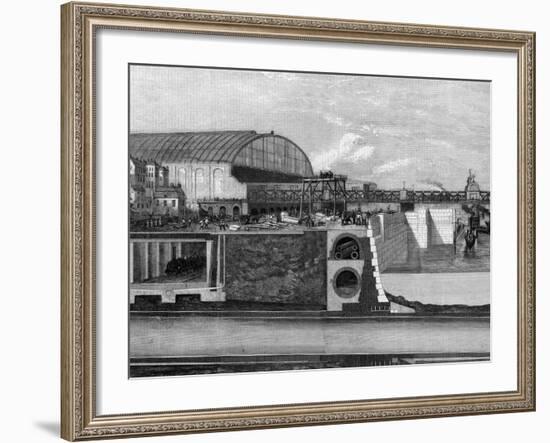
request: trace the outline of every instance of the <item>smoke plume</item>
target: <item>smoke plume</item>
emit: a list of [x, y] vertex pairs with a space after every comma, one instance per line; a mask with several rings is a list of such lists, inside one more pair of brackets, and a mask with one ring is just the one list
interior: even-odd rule
[[420, 182], [423, 183], [433, 186], [437, 188], [441, 191], [446, 191], [446, 190], [441, 182], [435, 180], [429, 179], [425, 179]]

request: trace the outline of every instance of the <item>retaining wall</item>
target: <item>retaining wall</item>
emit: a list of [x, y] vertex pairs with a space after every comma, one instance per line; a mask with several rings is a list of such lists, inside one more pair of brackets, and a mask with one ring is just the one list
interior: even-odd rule
[[429, 236], [428, 232], [427, 215], [427, 211], [424, 209], [413, 212], [406, 212], [405, 215], [408, 228], [408, 245], [409, 249], [424, 249], [428, 247], [428, 240]]
[[384, 272], [385, 269], [392, 264], [403, 263], [407, 261], [408, 253], [408, 230], [404, 213], [395, 213], [393, 214], [381, 214], [373, 217], [371, 221], [378, 255], [378, 261], [380, 272]]
[[413, 212], [386, 214], [380, 214], [372, 217], [371, 222], [377, 247], [380, 270], [382, 273], [391, 265], [406, 263], [410, 253], [418, 249], [426, 249], [431, 246], [442, 245], [452, 245], [454, 241], [455, 217], [455, 208], [434, 208], [428, 210], [423, 208]]
[[[422, 210], [434, 211], [445, 210], [453, 210], [455, 214], [456, 220], [460, 220], [462, 223], [466, 224], [470, 215], [469, 212], [465, 211], [464, 208], [468, 204], [461, 202], [439, 202], [435, 203], [415, 203], [415, 211]], [[490, 210], [490, 204], [485, 202], [479, 202], [480, 205]]]
[[443, 209], [430, 209], [427, 213], [427, 222], [429, 234], [428, 240], [429, 240], [428, 246], [432, 246], [444, 244], [453, 244], [454, 240], [455, 220], [455, 209], [451, 208]]

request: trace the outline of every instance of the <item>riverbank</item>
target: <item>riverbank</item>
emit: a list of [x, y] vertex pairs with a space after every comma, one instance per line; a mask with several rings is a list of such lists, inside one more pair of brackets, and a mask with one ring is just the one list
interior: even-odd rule
[[409, 302], [418, 302], [423, 304], [446, 305], [460, 305], [477, 306], [490, 304], [491, 300], [490, 290], [491, 286], [491, 277], [489, 272], [433, 273], [416, 273], [410, 274], [385, 272], [381, 274], [381, 279], [385, 292], [397, 296], [401, 296]]
[[414, 310], [414, 315], [442, 315], [486, 316], [490, 316], [490, 304], [479, 305], [471, 306], [463, 304], [445, 305], [447, 304], [426, 304], [416, 301], [410, 301], [401, 296], [395, 296], [386, 292], [386, 296], [390, 302]]
[[[416, 299], [411, 299], [385, 292], [389, 301], [401, 306], [414, 309], [415, 312], [395, 314], [386, 313], [368, 314], [363, 314], [350, 311], [327, 311], [325, 305], [307, 304], [272, 303], [233, 300], [222, 302], [201, 302], [199, 296], [189, 296], [177, 298], [176, 303], [161, 303], [161, 296], [156, 296], [137, 298], [138, 302], [130, 305], [130, 315], [135, 316], [209, 316], [235, 318], [267, 317], [274, 318], [360, 318], [425, 316], [474, 317], [490, 316], [490, 303], [483, 304], [469, 305], [462, 303], [424, 303]], [[424, 297], [424, 300], [444, 300], [449, 299], [435, 295]]]

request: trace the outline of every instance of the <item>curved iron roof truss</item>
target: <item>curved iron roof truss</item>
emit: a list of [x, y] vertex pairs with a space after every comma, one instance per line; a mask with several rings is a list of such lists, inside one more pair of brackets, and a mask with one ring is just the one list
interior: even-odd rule
[[[302, 154], [306, 167], [304, 172], [308, 175], [313, 172], [311, 164], [307, 155], [298, 145], [287, 138], [279, 135], [270, 133], [264, 134], [259, 134], [254, 131], [219, 131], [215, 132], [160, 133], [141, 134], [143, 133], [129, 134], [129, 150], [132, 157], [156, 161], [161, 164], [187, 162], [218, 162], [233, 163], [241, 151], [251, 145], [257, 139], [279, 139], [284, 141], [283, 146], [273, 142], [275, 149], [283, 149], [282, 156], [285, 157], [289, 150], [285, 148], [290, 145]], [[293, 164], [293, 162], [284, 162], [284, 164]]]

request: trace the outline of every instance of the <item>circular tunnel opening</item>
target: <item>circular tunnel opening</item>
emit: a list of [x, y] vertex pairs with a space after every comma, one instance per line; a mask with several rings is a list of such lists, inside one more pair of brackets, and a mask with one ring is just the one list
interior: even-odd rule
[[350, 269], [344, 269], [339, 272], [334, 281], [334, 288], [337, 294], [341, 297], [346, 298], [350, 298], [354, 296], [359, 289], [360, 285], [359, 281], [359, 277], [356, 272]]
[[337, 260], [357, 260], [361, 258], [359, 243], [355, 238], [346, 236], [340, 239], [335, 243], [334, 250], [334, 258]]

